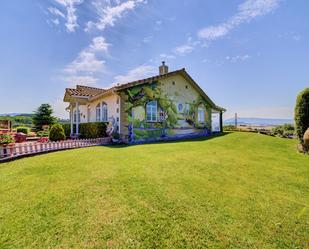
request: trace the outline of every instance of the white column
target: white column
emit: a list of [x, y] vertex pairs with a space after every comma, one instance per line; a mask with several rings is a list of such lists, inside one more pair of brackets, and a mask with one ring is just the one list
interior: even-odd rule
[[74, 116], [73, 111], [73, 107], [74, 106], [70, 105], [70, 135], [72, 135], [74, 131], [73, 128], [73, 120]]
[[100, 123], [102, 121], [103, 117], [103, 104], [101, 101], [100, 106]]
[[80, 103], [76, 102], [76, 134], [79, 134], [79, 117], [80, 119], [79, 113], [80, 115], [79, 110], [79, 104]]

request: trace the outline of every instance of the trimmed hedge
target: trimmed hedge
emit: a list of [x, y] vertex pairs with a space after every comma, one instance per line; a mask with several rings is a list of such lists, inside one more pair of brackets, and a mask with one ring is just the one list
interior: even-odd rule
[[21, 132], [27, 135], [29, 132], [29, 128], [27, 127], [17, 127], [16, 130], [17, 134], [19, 132]]
[[64, 131], [63, 127], [59, 124], [55, 124], [51, 127], [49, 135], [49, 139], [52, 141], [58, 141], [65, 140], [66, 137]]
[[309, 126], [309, 88], [305, 88], [297, 97], [295, 109], [295, 115], [296, 133], [298, 138], [301, 144], [303, 144], [304, 143], [303, 138], [304, 134]]
[[[85, 139], [97, 138], [106, 137], [107, 135], [106, 133], [107, 123], [101, 122], [92, 122], [90, 123], [80, 123], [79, 128], [80, 138]], [[66, 137], [69, 138], [70, 136], [70, 124], [62, 124]], [[74, 123], [73, 128], [74, 132], [76, 130], [76, 126]]]

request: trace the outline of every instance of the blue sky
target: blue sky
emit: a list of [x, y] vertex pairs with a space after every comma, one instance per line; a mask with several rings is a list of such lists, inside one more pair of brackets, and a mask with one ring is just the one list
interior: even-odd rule
[[184, 67], [216, 103], [228, 109], [225, 118], [232, 117], [236, 111], [242, 117], [292, 118], [296, 95], [302, 89], [309, 86], [309, 1], [305, 0], [160, 0], [33, 0], [26, 1], [13, 0], [2, 0], [0, 4], [0, 88], [1, 92], [0, 105], [0, 113], [19, 112], [31, 112], [42, 103], [49, 103], [53, 105], [56, 115], [60, 117], [67, 117], [62, 100], [65, 87], [71, 87], [78, 83], [99, 87], [108, 87], [117, 82], [124, 82], [157, 74], [159, 64], [164, 59], [172, 71]]

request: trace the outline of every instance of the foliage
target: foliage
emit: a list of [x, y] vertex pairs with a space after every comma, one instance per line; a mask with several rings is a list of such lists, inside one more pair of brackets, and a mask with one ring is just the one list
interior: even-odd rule
[[101, 122], [93, 122], [89, 123], [81, 123], [79, 127], [80, 138], [97, 138], [106, 137], [107, 135], [106, 133], [107, 123]]
[[47, 104], [42, 104], [35, 112], [33, 118], [33, 122], [34, 126], [37, 131], [41, 130], [43, 125], [47, 125], [51, 126], [52, 125], [56, 122], [57, 119], [56, 118], [52, 116], [53, 112], [51, 105]]
[[301, 91], [297, 97], [295, 109], [295, 118], [296, 130], [296, 134], [301, 144], [303, 144], [303, 137], [306, 130], [308, 129], [309, 125], [309, 88], [305, 88], [302, 92]]
[[58, 141], [65, 140], [66, 136], [65, 135], [64, 130], [61, 124], [55, 124], [51, 127], [49, 135], [49, 139], [52, 141]]
[[27, 135], [29, 132], [29, 128], [27, 127], [17, 127], [16, 130], [16, 132], [21, 132]]
[[12, 134], [8, 133], [3, 133], [5, 134], [0, 134], [0, 145], [7, 145], [15, 142], [14, 138], [13, 138]]
[[150, 144], [135, 146], [99, 146], [46, 154], [1, 164], [0, 197], [0, 248], [178, 248], [308, 248], [308, 187], [308, 157], [295, 152], [296, 141], [249, 133], [237, 133], [217, 137], [180, 142]]
[[40, 137], [49, 137], [49, 131], [39, 131], [38, 133], [37, 131], [37, 136]]
[[[80, 138], [97, 138], [106, 137], [107, 135], [106, 133], [107, 123], [101, 122], [92, 122], [90, 123], [81, 123], [79, 124], [79, 128]], [[63, 127], [65, 132], [66, 137], [68, 138], [72, 135], [70, 133], [71, 131], [71, 125], [69, 124], [62, 124]], [[76, 130], [76, 126], [74, 123], [73, 128], [74, 133]]]
[[272, 133], [273, 135], [278, 136], [284, 138], [289, 138], [293, 136], [295, 132], [294, 126], [290, 124], [283, 124], [285, 125], [276, 126], [276, 127], [272, 129]]
[[223, 127], [223, 131], [237, 131], [238, 129], [233, 125], [224, 125]]

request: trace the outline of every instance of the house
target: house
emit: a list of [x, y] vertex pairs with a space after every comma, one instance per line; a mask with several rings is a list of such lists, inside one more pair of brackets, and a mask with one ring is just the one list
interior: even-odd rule
[[87, 122], [108, 122], [113, 131], [119, 133], [122, 140], [130, 143], [164, 139], [172, 139], [186, 137], [206, 136], [214, 132], [222, 132], [222, 113], [226, 110], [216, 105], [206, 94], [184, 69], [169, 72], [167, 67], [163, 61], [157, 76], [138, 80], [106, 89], [77, 85], [75, 89], [69, 88], [65, 90], [64, 102], [68, 102], [70, 106], [66, 107], [70, 114], [71, 130], [72, 135], [79, 135], [79, 124]]

